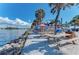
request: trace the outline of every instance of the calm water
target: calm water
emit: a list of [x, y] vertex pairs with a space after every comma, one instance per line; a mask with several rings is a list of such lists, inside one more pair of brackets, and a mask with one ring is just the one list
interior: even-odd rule
[[17, 38], [23, 34], [26, 30], [24, 29], [16, 29], [12, 30], [11, 28], [11, 30], [7, 30], [3, 29], [2, 31], [0, 28], [0, 46], [2, 46], [7, 43], [10, 42], [10, 41], [15, 39], [16, 38]]

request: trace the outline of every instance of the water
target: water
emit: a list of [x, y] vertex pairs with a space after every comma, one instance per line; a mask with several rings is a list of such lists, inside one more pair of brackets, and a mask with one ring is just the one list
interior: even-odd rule
[[4, 45], [12, 40], [13, 40], [21, 36], [26, 30], [27, 29], [15, 29], [7, 30], [3, 29], [1, 30], [0, 28], [0, 47]]

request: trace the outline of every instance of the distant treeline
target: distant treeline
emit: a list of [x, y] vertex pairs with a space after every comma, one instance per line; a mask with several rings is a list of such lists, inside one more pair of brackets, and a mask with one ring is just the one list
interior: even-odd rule
[[5, 28], [0, 28], [1, 29], [27, 29], [25, 28], [21, 28], [11, 27], [7, 27]]

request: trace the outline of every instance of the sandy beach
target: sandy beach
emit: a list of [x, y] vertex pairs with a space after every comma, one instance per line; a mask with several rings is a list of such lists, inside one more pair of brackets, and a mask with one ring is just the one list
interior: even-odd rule
[[[52, 43], [53, 44], [49, 44], [48, 41], [48, 39], [44, 39], [43, 37], [43, 39], [37, 38], [32, 38], [36, 35], [31, 34], [33, 35], [28, 35], [31, 37], [29, 38], [28, 38], [26, 43], [25, 44], [24, 49], [23, 47], [23, 52], [21, 52], [25, 55], [79, 55], [79, 51], [78, 53], [79, 47], [79, 40], [75, 43], [77, 44], [67, 44], [61, 47], [59, 47], [59, 50], [54, 47], [53, 45], [56, 45]], [[61, 45], [63, 41], [64, 43], [65, 41], [66, 40], [61, 40]], [[75, 34], [79, 36], [79, 33], [78, 32], [74, 32], [77, 33]], [[38, 36], [37, 34], [36, 36]]]

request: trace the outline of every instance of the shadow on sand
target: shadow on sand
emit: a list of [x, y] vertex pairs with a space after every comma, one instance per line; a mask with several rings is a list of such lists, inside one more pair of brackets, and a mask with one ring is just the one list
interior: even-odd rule
[[36, 43], [30, 45], [23, 48], [23, 52], [27, 54], [35, 50], [37, 50], [45, 55], [62, 55], [63, 53], [58, 50], [56, 50], [53, 46], [52, 48], [48, 46], [48, 42], [47, 41], [44, 41]]

